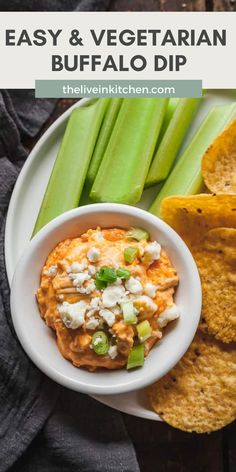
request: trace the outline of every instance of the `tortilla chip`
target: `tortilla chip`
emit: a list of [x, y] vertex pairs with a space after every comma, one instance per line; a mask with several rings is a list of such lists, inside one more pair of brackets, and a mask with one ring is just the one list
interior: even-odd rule
[[164, 420], [171, 425], [184, 431], [191, 432], [204, 433], [218, 430], [236, 419], [236, 350], [235, 345], [227, 346], [202, 333], [197, 333], [193, 342], [187, 352], [177, 365], [165, 376], [157, 382], [148, 388], [148, 396], [152, 407]]
[[203, 331], [207, 330], [218, 339], [226, 343], [236, 341], [236, 229], [224, 228], [216, 228], [206, 233], [203, 242], [199, 246], [192, 249], [200, 274], [202, 286], [203, 299], [202, 312], [202, 321], [200, 327]]
[[225, 130], [222, 134], [219, 135], [205, 153], [202, 159], [202, 174], [205, 184], [210, 191], [214, 193], [236, 193], [236, 120], [234, 120]]
[[218, 227], [223, 227], [236, 228], [236, 195], [219, 195], [199, 194], [201, 195], [187, 196], [173, 196], [165, 198], [162, 202], [161, 207], [161, 217], [171, 226], [175, 229], [190, 247], [202, 240], [205, 233], [211, 229]]

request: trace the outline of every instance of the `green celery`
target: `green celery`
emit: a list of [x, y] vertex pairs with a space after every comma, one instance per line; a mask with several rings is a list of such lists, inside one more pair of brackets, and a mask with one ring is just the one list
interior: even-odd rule
[[166, 131], [152, 162], [146, 181], [146, 186], [151, 186], [166, 179], [171, 169], [180, 147], [192, 121], [201, 102], [201, 98], [181, 98], [179, 102]]
[[145, 320], [138, 324], [136, 328], [137, 328], [138, 336], [139, 340], [141, 343], [146, 341], [150, 336], [151, 338], [152, 333], [152, 329], [150, 324], [148, 320]]
[[129, 98], [124, 99], [102, 162], [100, 166], [90, 194], [91, 200], [102, 202], [114, 202], [130, 204], [135, 204], [140, 200], [148, 170], [151, 162], [166, 109], [168, 103], [168, 99], [152, 98]]
[[96, 145], [92, 156], [86, 178], [86, 187], [91, 188], [102, 160], [108, 143], [118, 115], [123, 99], [121, 98], [111, 98], [100, 130], [100, 131]]
[[132, 228], [128, 231], [127, 235], [127, 239], [134, 239], [138, 241], [144, 240], [148, 240], [150, 236], [148, 232], [147, 231], [140, 228]]
[[128, 357], [127, 366], [127, 370], [143, 366], [144, 362], [144, 344], [140, 344], [135, 346], [131, 349], [131, 350]]
[[129, 246], [124, 249], [124, 258], [126, 262], [131, 263], [135, 260], [139, 253], [139, 251], [137, 247]]
[[179, 160], [158, 194], [149, 211], [158, 216], [160, 215], [160, 207], [162, 200], [166, 197], [173, 195], [187, 195], [196, 194], [204, 190], [204, 186], [201, 171], [201, 159], [208, 147], [213, 141], [236, 116], [236, 104], [235, 102], [229, 105], [219, 106], [212, 109], [203, 122], [187, 148]]
[[168, 104], [166, 112], [164, 118], [163, 122], [158, 139], [158, 141], [157, 146], [160, 143], [165, 133], [172, 118], [174, 114], [180, 99], [178, 98], [170, 98]]
[[120, 304], [122, 309], [124, 322], [127, 324], [135, 324], [137, 323], [137, 319], [136, 312], [134, 307], [133, 302], [124, 302]]
[[33, 232], [33, 236], [45, 225], [50, 221], [59, 215], [69, 210], [78, 206], [87, 171], [102, 121], [108, 103], [108, 99], [100, 99], [85, 106], [73, 110], [70, 116], [63, 139], [51, 175], [41, 206]]

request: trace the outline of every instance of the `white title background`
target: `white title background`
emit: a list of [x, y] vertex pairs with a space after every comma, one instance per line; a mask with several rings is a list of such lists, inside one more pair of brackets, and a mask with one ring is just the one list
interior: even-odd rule
[[[1, 60], [0, 83], [0, 88], [35, 88], [35, 79], [48, 80], [63, 80], [76, 79], [80, 80], [99, 79], [115, 80], [122, 79], [162, 80], [166, 79], [185, 80], [195, 79], [202, 80], [204, 88], [236, 88], [235, 48], [236, 44], [236, 13], [229, 12], [213, 13], [194, 12], [190, 13], [172, 12], [168, 13], [152, 12], [119, 12], [115, 13], [95, 12], [86, 13], [80, 12], [39, 12], [35, 13], [27, 12], [0, 12], [0, 56]], [[116, 30], [130, 29], [134, 31], [138, 29], [171, 29], [174, 35], [178, 29], [196, 29], [196, 36], [203, 28], [210, 31], [214, 29], [227, 29], [227, 46], [171, 46], [160, 47], [156, 46], [121, 46], [106, 46], [105, 42], [96, 47], [88, 30], [94, 29], [98, 32], [102, 29], [118, 29]], [[99, 54], [105, 56], [112, 54], [115, 60], [121, 54], [125, 55], [127, 65], [132, 56], [139, 54], [145, 56], [148, 62], [147, 68], [141, 72], [132, 71], [128, 72], [91, 72], [87, 70], [83, 72], [51, 71], [51, 57], [55, 54], [63, 55], [86, 54]], [[5, 29], [16, 29], [16, 40], [22, 29], [26, 29], [33, 40], [33, 30], [41, 29], [63, 30], [58, 39], [58, 47], [52, 47], [52, 38], [48, 35], [49, 42], [44, 46], [5, 46]], [[155, 54], [169, 55], [184, 54], [187, 58], [187, 64], [181, 68], [179, 72], [171, 72], [167, 70], [160, 72], [153, 71], [153, 58]], [[72, 29], [78, 29], [83, 40], [84, 46], [70, 46], [69, 41], [70, 34]]]

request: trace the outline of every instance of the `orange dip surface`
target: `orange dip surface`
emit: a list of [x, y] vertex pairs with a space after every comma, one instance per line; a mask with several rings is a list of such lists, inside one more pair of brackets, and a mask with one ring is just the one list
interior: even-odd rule
[[[49, 255], [42, 270], [39, 288], [36, 295], [41, 316], [49, 327], [55, 331], [58, 347], [62, 355], [77, 367], [84, 367], [92, 371], [99, 368], [118, 369], [126, 366], [132, 349], [142, 343], [145, 357], [154, 345], [162, 336], [163, 328], [171, 321], [177, 318], [180, 314], [178, 307], [174, 304], [174, 294], [179, 281], [177, 273], [164, 249], [155, 241], [150, 241], [149, 236], [138, 241], [130, 236], [130, 230], [116, 228], [104, 229], [97, 228], [96, 230], [90, 229], [80, 237], [65, 240], [59, 243]], [[105, 268], [105, 275], [111, 268], [115, 281], [100, 281], [101, 268]], [[125, 253], [127, 249], [134, 248], [132, 259], [128, 261]], [[144, 320], [147, 329], [142, 338], [139, 327]], [[124, 317], [127, 309], [131, 310], [131, 319]], [[105, 346], [99, 346], [105, 341]]]

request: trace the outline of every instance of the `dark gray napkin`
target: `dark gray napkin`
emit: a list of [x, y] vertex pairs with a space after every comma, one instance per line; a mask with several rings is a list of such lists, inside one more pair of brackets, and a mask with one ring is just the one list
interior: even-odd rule
[[53, 100], [35, 100], [33, 91], [16, 91], [9, 93], [3, 90], [0, 94], [0, 472], [4, 472], [9, 469], [13, 472], [42, 472], [71, 471], [94, 472], [98, 471], [135, 472], [139, 470], [134, 450], [126, 432], [121, 414], [102, 405], [87, 396], [71, 392], [59, 386], [41, 374], [24, 353], [15, 335], [11, 320], [9, 301], [9, 292], [4, 259], [4, 231], [6, 215], [11, 194], [20, 169], [28, 154], [21, 143], [22, 138], [35, 135], [50, 114], [55, 104]]

